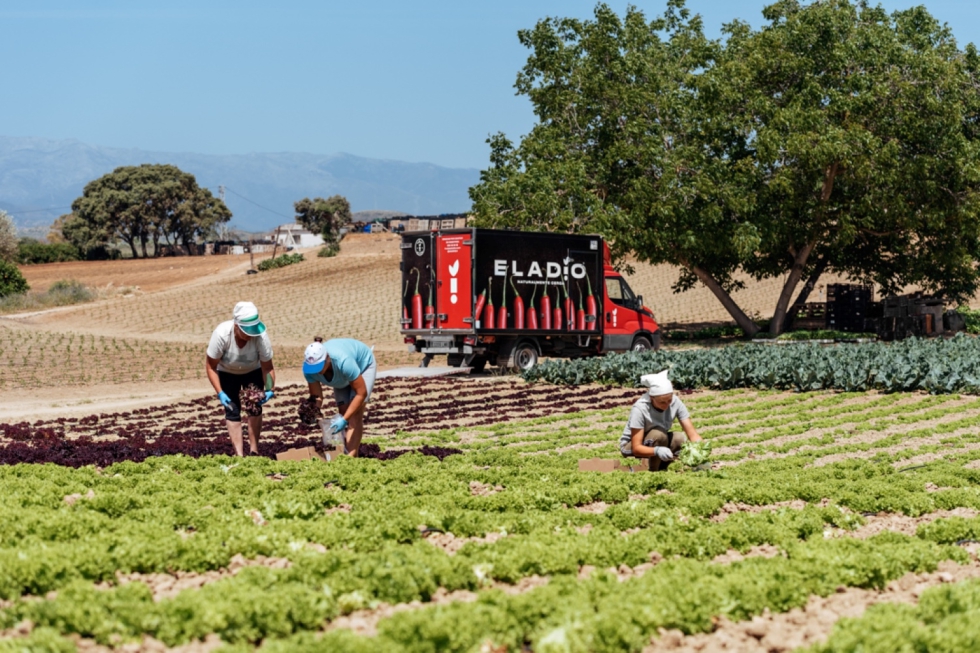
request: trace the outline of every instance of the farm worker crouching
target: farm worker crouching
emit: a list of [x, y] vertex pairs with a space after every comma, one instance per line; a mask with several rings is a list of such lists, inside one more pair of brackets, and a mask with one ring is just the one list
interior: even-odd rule
[[372, 348], [355, 339], [332, 339], [325, 342], [318, 338], [305, 349], [303, 372], [308, 383], [311, 396], [316, 398], [317, 408], [323, 407], [323, 384], [333, 388], [338, 412], [343, 417], [333, 427], [333, 433], [344, 433], [347, 454], [356, 458], [363, 433], [363, 422], [365, 407], [373, 389], [377, 368]]
[[[627, 457], [650, 458], [650, 471], [666, 469], [687, 440], [694, 442], [702, 440], [695, 429], [688, 410], [679, 397], [675, 396], [666, 371], [656, 374], [643, 375], [640, 380], [642, 385], [649, 389], [634, 404], [619, 443], [622, 455]], [[675, 433], [670, 429], [676, 417], [684, 433]]]
[[[251, 384], [266, 390], [262, 405], [274, 396], [275, 376], [272, 347], [265, 325], [261, 322], [255, 305], [250, 302], [239, 302], [234, 306], [233, 319], [219, 324], [211, 336], [206, 355], [206, 373], [225, 411], [225, 418], [230, 438], [237, 456], [244, 456], [239, 394], [242, 388]], [[252, 454], [258, 454], [258, 440], [262, 426], [262, 415], [248, 417], [250, 449]]]

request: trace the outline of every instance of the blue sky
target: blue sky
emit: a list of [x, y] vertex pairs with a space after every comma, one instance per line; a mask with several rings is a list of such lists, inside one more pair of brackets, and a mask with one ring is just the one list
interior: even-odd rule
[[[429, 162], [445, 166], [481, 168], [487, 164], [486, 135], [502, 130], [514, 139], [530, 129], [534, 118], [526, 99], [514, 96], [513, 82], [527, 55], [515, 33], [546, 16], [590, 17], [595, 2], [575, 0], [500, 0], [493, 2], [363, 0], [359, 2], [307, 1], [251, 2], [170, 0], [166, 2], [4, 0], [0, 6], [0, 135], [70, 138], [105, 146], [219, 154], [291, 151], [322, 153], [344, 152], [375, 158]], [[763, 0], [689, 0], [688, 6], [703, 16], [709, 34], [717, 35], [721, 24], [737, 17], [759, 26]], [[949, 23], [961, 44], [980, 41], [980, 1], [932, 0], [923, 3], [941, 20]], [[664, 0], [634, 2], [650, 16], [663, 12]], [[915, 0], [881, 2], [889, 10], [911, 6]], [[617, 0], [607, 3], [621, 13], [628, 4]]]

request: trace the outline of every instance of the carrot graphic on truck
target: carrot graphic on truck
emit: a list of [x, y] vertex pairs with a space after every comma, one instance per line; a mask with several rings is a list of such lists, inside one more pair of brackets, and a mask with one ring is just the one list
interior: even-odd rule
[[545, 285], [541, 305], [541, 321], [542, 329], [547, 330], [552, 330], [552, 319], [550, 297], [548, 294], [548, 287]]
[[485, 310], [483, 327], [489, 329], [495, 329], [495, 318], [494, 307], [492, 299], [492, 277], [490, 277], [488, 281], [488, 286], [487, 293], [488, 301]]
[[420, 271], [416, 268], [411, 269], [417, 275], [415, 291], [411, 301], [412, 305], [411, 315], [412, 325], [412, 329], [421, 329], [422, 327], [423, 308], [422, 303], [422, 298], [419, 292]]
[[514, 320], [514, 329], [521, 329], [525, 328], [525, 309], [523, 301], [518, 292], [512, 276], [510, 279], [510, 283], [515, 295], [513, 312]]
[[598, 315], [597, 310], [597, 303], [592, 291], [590, 277], [586, 275], [588, 294], [586, 298], [586, 319], [585, 328], [588, 330], [596, 330], [597, 326], [597, 319]]
[[504, 277], [502, 299], [502, 303], [499, 309], [497, 323], [497, 329], [506, 329], [507, 327], [508, 316], [506, 296], [507, 278], [506, 273]]
[[536, 299], [537, 285], [535, 285], [530, 302], [529, 309], [527, 313], [528, 325], [528, 329], [534, 330], [538, 330], [538, 317], [536, 305]]

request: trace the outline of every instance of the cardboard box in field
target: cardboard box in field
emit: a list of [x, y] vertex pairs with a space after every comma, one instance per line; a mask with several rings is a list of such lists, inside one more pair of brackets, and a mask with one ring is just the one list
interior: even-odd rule
[[322, 453], [317, 451], [313, 446], [294, 448], [278, 453], [276, 456], [277, 460], [318, 460], [328, 462], [332, 460], [336, 460], [339, 456], [344, 455], [341, 446], [326, 450]]
[[605, 459], [601, 458], [581, 459], [577, 462], [579, 471], [612, 472], [616, 471], [627, 472], [632, 472], [649, 471], [649, 467], [650, 460], [643, 458], [628, 458], [625, 457], [617, 459]]

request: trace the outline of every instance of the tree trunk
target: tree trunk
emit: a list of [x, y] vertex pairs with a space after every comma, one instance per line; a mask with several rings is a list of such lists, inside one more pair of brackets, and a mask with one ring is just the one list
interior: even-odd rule
[[829, 264], [829, 259], [826, 257], [819, 259], [800, 292], [789, 310], [791, 314], [808, 301], [809, 295], [815, 287], [816, 283], [825, 271]]
[[799, 250], [794, 258], [793, 266], [780, 294], [773, 317], [770, 323], [770, 335], [777, 336], [782, 333], [785, 318], [791, 297], [802, 277], [804, 267], [810, 254], [816, 245], [816, 241], [812, 241]]
[[[809, 256], [817, 244], [815, 239], [807, 244], [797, 252], [793, 252], [794, 262], [777, 303], [776, 309], [770, 324], [770, 334], [775, 337], [782, 333], [786, 314], [792, 295], [800, 281]], [[839, 162], [835, 161], [826, 167], [825, 178], [821, 189], [820, 200], [824, 212], [832, 194], [836, 177], [839, 171]]]
[[751, 319], [734, 301], [731, 296], [713, 277], [710, 273], [697, 266], [687, 266], [698, 278], [716, 297], [735, 320], [739, 327], [741, 327], [747, 336], [753, 336], [759, 331], [759, 327]]
[[131, 238], [125, 238], [124, 236], [123, 240], [130, 246], [132, 254], [133, 259], [138, 259], [138, 253], [137, 249], [135, 245], [135, 239]]

